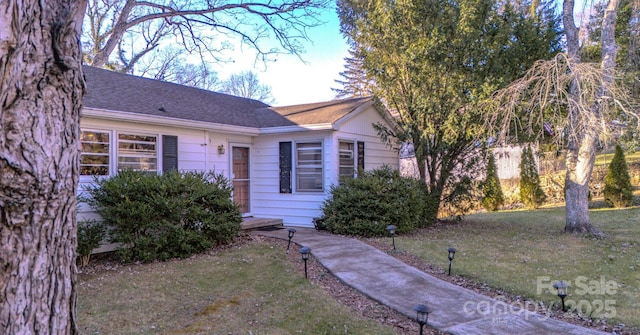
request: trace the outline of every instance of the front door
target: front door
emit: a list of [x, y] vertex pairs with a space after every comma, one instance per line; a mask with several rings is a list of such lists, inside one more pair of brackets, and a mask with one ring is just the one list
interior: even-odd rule
[[233, 195], [233, 199], [236, 204], [240, 206], [241, 212], [246, 215], [250, 212], [250, 155], [249, 147], [236, 146], [232, 146], [232, 171]]

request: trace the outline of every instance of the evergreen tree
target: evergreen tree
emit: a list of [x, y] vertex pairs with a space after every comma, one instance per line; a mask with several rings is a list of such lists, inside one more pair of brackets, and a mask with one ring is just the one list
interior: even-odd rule
[[371, 81], [367, 78], [365, 69], [363, 67], [363, 58], [357, 54], [355, 50], [353, 48], [349, 49], [349, 56], [344, 58], [345, 64], [345, 70], [338, 74], [345, 80], [335, 80], [336, 84], [341, 84], [342, 88], [331, 88], [336, 94], [336, 98], [355, 97], [364, 97], [373, 95]]
[[608, 168], [608, 171], [605, 180], [604, 197], [606, 202], [618, 208], [631, 206], [633, 198], [632, 188], [624, 153], [620, 145], [616, 145], [614, 156]]
[[497, 211], [504, 203], [504, 196], [502, 191], [500, 182], [497, 174], [497, 170], [494, 156], [492, 152], [489, 154], [487, 166], [486, 171], [486, 176], [485, 180], [483, 184], [483, 195], [482, 204], [484, 208], [488, 211]]
[[546, 200], [546, 196], [540, 185], [540, 181], [536, 163], [533, 154], [533, 150], [528, 146], [523, 149], [520, 166], [520, 191], [521, 201], [529, 208], [537, 208]]

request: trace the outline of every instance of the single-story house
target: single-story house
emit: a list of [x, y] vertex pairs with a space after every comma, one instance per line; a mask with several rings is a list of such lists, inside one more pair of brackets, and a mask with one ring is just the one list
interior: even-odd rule
[[[320, 206], [329, 195], [331, 185], [338, 184], [341, 178], [355, 175], [359, 167], [369, 170], [387, 165], [398, 169], [399, 163], [398, 153], [383, 143], [371, 125], [378, 122], [391, 126], [391, 117], [388, 112], [378, 109], [371, 98], [355, 98], [282, 107], [273, 107], [258, 101], [90, 67], [84, 67], [87, 89], [81, 121], [81, 137], [80, 190], [96, 176], [112, 176], [119, 170], [128, 168], [160, 173], [172, 169], [183, 171], [212, 171], [223, 174], [232, 181], [234, 187], [233, 200], [241, 206], [243, 214], [248, 217], [281, 219], [288, 226], [313, 227], [312, 219], [321, 214]], [[85, 218], [94, 215], [86, 206], [80, 208], [79, 214]]]

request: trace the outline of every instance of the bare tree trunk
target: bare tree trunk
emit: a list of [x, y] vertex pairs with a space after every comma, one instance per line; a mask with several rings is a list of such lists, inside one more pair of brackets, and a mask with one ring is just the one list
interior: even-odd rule
[[580, 233], [595, 232], [591, 224], [588, 210], [589, 198], [589, 183], [595, 160], [595, 156], [597, 137], [592, 134], [582, 134], [579, 140], [570, 140], [567, 151], [565, 187], [566, 219], [565, 232]]
[[78, 180], [78, 147], [79, 121], [84, 84], [82, 77], [79, 41], [86, 1], [68, 0], [2, 0], [0, 4], [0, 334], [75, 334], [76, 229], [75, 196]]
[[[568, 110], [569, 128], [566, 165], [567, 167], [565, 183], [566, 218], [565, 232], [576, 233], [599, 233], [591, 224], [588, 211], [589, 183], [595, 160], [596, 148], [599, 132], [602, 126], [601, 108], [607, 108], [606, 103], [599, 103], [606, 94], [603, 86], [595, 103], [591, 108], [578, 109], [575, 104], [569, 104]], [[617, 49], [614, 38], [616, 14], [620, 0], [609, 0], [603, 20], [602, 37], [602, 67], [605, 76], [604, 81], [609, 84], [613, 79]], [[578, 31], [573, 20], [574, 0], [565, 0], [563, 4], [563, 19], [567, 42], [567, 46], [570, 62], [576, 64], [580, 62], [580, 54], [578, 36]], [[575, 81], [571, 86], [572, 100], [579, 101]]]

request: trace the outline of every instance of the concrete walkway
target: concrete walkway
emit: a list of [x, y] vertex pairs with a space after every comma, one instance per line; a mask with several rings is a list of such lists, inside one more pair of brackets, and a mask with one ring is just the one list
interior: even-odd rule
[[[452, 334], [514, 334], [523, 335], [564, 334], [586, 335], [597, 334], [609, 334], [549, 318], [543, 315], [525, 311], [506, 304], [500, 301], [436, 278], [404, 263], [369, 245], [357, 240], [310, 229], [298, 228], [292, 241], [300, 245], [309, 247], [314, 257], [326, 268], [343, 282], [375, 300], [411, 318], [415, 318], [416, 313], [412, 308], [417, 304], [425, 304], [432, 309], [428, 322], [430, 326]], [[255, 231], [254, 234], [287, 240], [287, 229], [270, 231]]]

